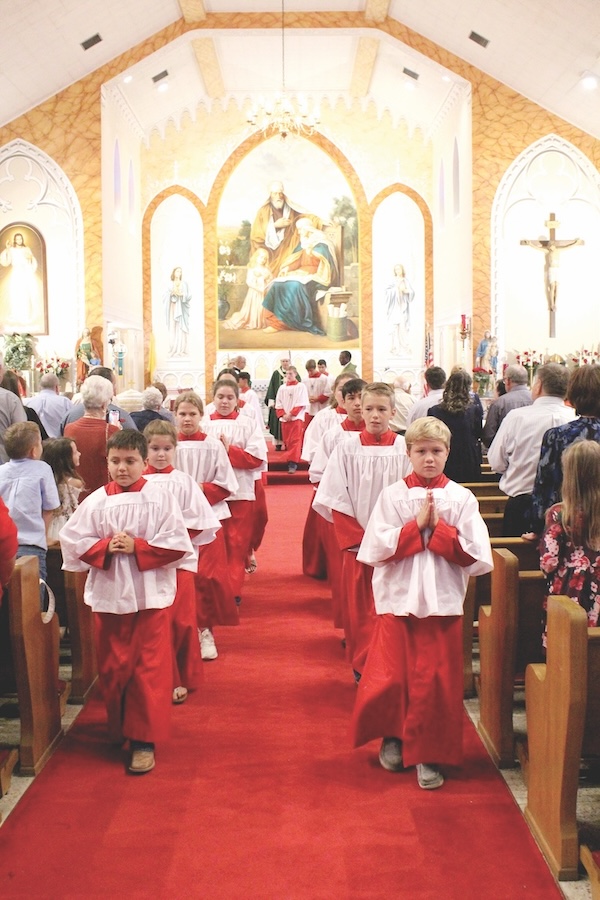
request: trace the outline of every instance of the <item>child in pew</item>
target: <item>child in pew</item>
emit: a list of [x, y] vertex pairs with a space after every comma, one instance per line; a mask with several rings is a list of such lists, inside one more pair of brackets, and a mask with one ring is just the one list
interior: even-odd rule
[[416, 764], [418, 784], [422, 789], [438, 789], [445, 781], [437, 766], [462, 764], [463, 693], [462, 654], [462, 607], [469, 577], [492, 570], [492, 557], [488, 533], [472, 493], [443, 475], [450, 444], [450, 432], [445, 424], [430, 416], [415, 420], [406, 432], [405, 439], [413, 473], [383, 490], [370, 518], [357, 557], [359, 561], [375, 567], [372, 581], [377, 617], [364, 671], [358, 687], [352, 722], [354, 745], [359, 746], [378, 737], [383, 738], [379, 755], [380, 764], [393, 773]]
[[[562, 459], [563, 474], [562, 493], [562, 502], [552, 506], [546, 513], [545, 528], [540, 543], [540, 568], [546, 578], [548, 594], [569, 596], [587, 612], [589, 627], [597, 627], [600, 608], [600, 445], [596, 441], [584, 440], [572, 444], [564, 453]], [[546, 634], [544, 630], [544, 646], [546, 646]]]
[[60, 532], [60, 539], [65, 569], [71, 571], [89, 571], [83, 598], [95, 613], [95, 636], [99, 678], [107, 710], [110, 740], [121, 743], [129, 739], [131, 757], [128, 768], [132, 774], [146, 774], [155, 766], [155, 744], [169, 737], [172, 699], [172, 661], [170, 608], [176, 595], [176, 568], [196, 558], [179, 505], [171, 494], [145, 480], [143, 474], [147, 461], [147, 441], [140, 432], [126, 429], [111, 435], [107, 445], [108, 470], [112, 481], [93, 492], [71, 517]]
[[[39, 563], [39, 577], [45, 582], [47, 575], [47, 546], [46, 528], [61, 503], [52, 471], [49, 465], [41, 460], [42, 452], [41, 434], [37, 425], [31, 421], [11, 425], [4, 434], [4, 442], [9, 461], [0, 467], [0, 497], [4, 500], [10, 515], [17, 527], [18, 535], [17, 558], [28, 555], [36, 556]], [[46, 602], [45, 586], [40, 587], [40, 602], [43, 610]]]
[[[162, 419], [155, 419], [146, 426], [143, 433], [148, 442], [148, 463], [143, 477], [174, 495], [179, 505], [194, 547], [199, 547], [212, 543], [221, 525], [200, 487], [190, 475], [173, 467], [177, 443], [177, 433], [174, 425]], [[174, 603], [170, 608], [173, 648], [173, 703], [179, 705], [187, 700], [188, 690], [196, 690], [202, 677], [202, 665], [199, 641], [197, 637], [195, 579], [198, 564], [197, 554], [191, 569], [177, 568], [177, 591]]]
[[67, 438], [51, 438], [43, 443], [42, 460], [48, 464], [52, 470], [60, 499], [60, 507], [55, 511], [47, 529], [47, 537], [49, 545], [58, 543], [60, 530], [74, 512], [78, 505], [80, 492], [86, 487], [77, 470], [81, 455], [74, 440]]

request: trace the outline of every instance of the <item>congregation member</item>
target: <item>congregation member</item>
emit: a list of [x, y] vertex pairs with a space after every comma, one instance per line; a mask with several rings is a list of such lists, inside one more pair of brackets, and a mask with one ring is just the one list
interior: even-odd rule
[[[4, 436], [5, 448], [10, 461], [0, 466], [0, 494], [17, 529], [18, 541], [17, 558], [24, 556], [34, 556], [38, 559], [40, 580], [45, 581], [47, 573], [47, 528], [60, 504], [59, 496], [52, 471], [49, 465], [41, 460], [42, 452], [42, 441], [38, 426], [30, 421], [10, 425]], [[40, 592], [40, 602], [43, 609], [45, 602], [45, 590], [42, 585]]]
[[546, 512], [560, 500], [562, 481], [562, 456], [567, 447], [580, 440], [592, 440], [600, 443], [600, 365], [585, 365], [575, 369], [570, 377], [566, 397], [567, 403], [575, 410], [577, 418], [565, 424], [549, 429], [543, 437], [532, 497], [532, 527], [528, 537], [537, 537], [542, 533]]
[[403, 435], [407, 427], [407, 418], [410, 411], [415, 404], [415, 400], [411, 393], [411, 384], [406, 376], [398, 376], [393, 383], [395, 411], [390, 422], [390, 428], [395, 432]]
[[223, 378], [215, 382], [213, 398], [215, 409], [204, 426], [206, 433], [220, 440], [227, 453], [239, 486], [227, 499], [231, 515], [223, 524], [231, 582], [236, 603], [240, 605], [246, 565], [251, 553], [255, 511], [255, 473], [261, 472], [266, 464], [266, 447], [263, 435], [253, 417], [240, 415], [238, 408], [239, 389], [236, 382]]
[[40, 392], [35, 396], [24, 401], [24, 405], [36, 412], [49, 438], [57, 438], [61, 436], [61, 424], [72, 409], [72, 404], [70, 400], [59, 392], [59, 378], [53, 373], [45, 373], [40, 380]]
[[[4, 445], [4, 435], [7, 429], [13, 424], [27, 421], [25, 409], [22, 403], [13, 393], [0, 386], [0, 465], [8, 461], [8, 457]], [[0, 380], [5, 371], [2, 356], [0, 353]]]
[[[224, 445], [221, 441], [201, 430], [204, 408], [202, 400], [195, 392], [187, 391], [177, 396], [174, 410], [178, 428], [175, 467], [189, 474], [200, 487], [221, 524], [232, 516], [227, 501], [238, 489], [238, 483]], [[216, 659], [218, 655], [214, 634], [214, 625], [238, 625], [239, 617], [230, 578], [224, 532], [222, 527], [216, 534], [215, 540], [199, 550], [198, 570], [195, 577], [197, 626], [202, 659], [208, 661]]]
[[338, 547], [342, 554], [342, 610], [347, 656], [357, 681], [363, 672], [374, 625], [374, 609], [371, 582], [373, 569], [356, 560], [356, 555], [373, 508], [383, 488], [398, 481], [410, 472], [411, 466], [407, 456], [404, 438], [391, 430], [389, 425], [394, 413], [394, 393], [391, 387], [383, 383], [370, 383], [361, 389], [361, 416], [364, 424], [360, 432], [348, 432], [348, 438], [338, 441], [331, 455], [320, 483], [313, 504], [315, 510], [332, 524]]
[[175, 599], [171, 607], [171, 629], [173, 653], [173, 703], [179, 705], [187, 699], [189, 691], [197, 689], [201, 680], [202, 671], [200, 646], [197, 635], [195, 586], [194, 576], [198, 567], [198, 548], [211, 543], [221, 526], [210, 505], [199, 486], [190, 475], [173, 467], [178, 439], [175, 426], [163, 419], [154, 419], [145, 427], [144, 434], [148, 444], [148, 462], [143, 474], [146, 479], [174, 496], [179, 506], [195, 552], [191, 566], [177, 568], [177, 587]]
[[160, 390], [154, 386], [148, 386], [142, 393], [142, 410], [136, 410], [131, 413], [131, 417], [137, 429], [143, 432], [145, 428], [150, 422], [160, 419], [164, 421], [169, 421], [168, 414], [163, 409], [163, 396]]
[[369, 521], [356, 559], [374, 568], [372, 584], [377, 617], [365, 667], [358, 688], [352, 720], [353, 745], [360, 746], [379, 737], [382, 741], [378, 755], [381, 766], [394, 773], [416, 765], [418, 786], [427, 790], [440, 788], [444, 782], [440, 765], [460, 766], [463, 758], [463, 664], [462, 659], [463, 603], [469, 576], [487, 573], [493, 568], [489, 536], [472, 492], [448, 479], [444, 472], [452, 438], [446, 424], [433, 417], [417, 418], [404, 435], [413, 472], [381, 492]]
[[423, 397], [416, 401], [412, 407], [407, 411], [406, 418], [406, 426], [407, 428], [415, 419], [426, 416], [431, 407], [440, 403], [443, 397], [443, 391], [446, 381], [446, 372], [440, 366], [431, 366], [424, 371], [424, 380]]
[[502, 475], [499, 484], [501, 492], [509, 496], [504, 510], [503, 536], [520, 536], [531, 529], [531, 510], [532, 496], [543, 437], [547, 430], [565, 424], [574, 418], [576, 412], [564, 403], [569, 381], [569, 370], [565, 367], [552, 362], [538, 368], [532, 389], [532, 405], [510, 410], [502, 421], [488, 452], [488, 460], [493, 471]]
[[24, 393], [24, 389], [21, 384], [22, 379], [13, 370], [6, 370], [0, 383], [1, 387], [10, 392], [17, 398], [19, 403], [23, 406], [27, 421], [34, 423], [39, 428], [42, 441], [47, 439], [49, 435], [43, 425], [35, 409], [26, 406], [23, 401]]
[[[125, 429], [136, 429], [136, 425], [128, 411], [117, 405], [113, 401], [116, 385], [116, 378], [112, 369], [104, 366], [96, 366], [89, 371], [88, 378], [92, 376], [98, 376], [103, 378], [110, 383], [112, 387], [112, 391], [105, 416], [106, 421], [112, 424], [118, 424], [119, 427]], [[81, 388], [82, 401], [73, 404], [71, 410], [64, 420], [61, 426], [62, 433], [64, 433], [66, 425], [75, 422], [84, 415], [83, 393]]]
[[301, 380], [307, 390], [309, 402], [308, 410], [305, 416], [304, 423], [305, 429], [309, 424], [317, 413], [321, 411], [327, 404], [330, 396], [327, 392], [329, 383], [328, 375], [319, 371], [316, 360], [310, 358], [305, 365], [307, 377]]
[[296, 472], [301, 458], [304, 429], [304, 420], [309, 404], [308, 392], [304, 384], [298, 381], [298, 374], [295, 367], [289, 366], [286, 372], [285, 380], [277, 392], [275, 404], [275, 412], [280, 421], [282, 438], [287, 454], [288, 470], [290, 474]]
[[61, 531], [60, 538], [65, 570], [88, 571], [83, 601], [94, 611], [96, 650], [99, 678], [107, 713], [109, 741], [122, 744], [128, 740], [130, 753], [128, 771], [139, 776], [150, 772], [155, 767], [155, 744], [169, 739], [173, 680], [170, 609], [176, 594], [176, 568], [195, 556], [179, 505], [171, 493], [149, 483], [143, 476], [147, 461], [147, 441], [137, 430], [119, 430], [108, 439], [107, 454], [110, 483], [94, 492], [76, 511]]
[[81, 391], [83, 415], [65, 426], [64, 436], [74, 441], [77, 445], [80, 455], [77, 473], [85, 486], [79, 497], [80, 504], [95, 490], [108, 483], [109, 477], [106, 461], [106, 445], [111, 436], [120, 430], [120, 426], [108, 423], [106, 417], [113, 391], [112, 383], [102, 376], [90, 375], [82, 384]]
[[452, 438], [446, 463], [445, 472], [447, 477], [456, 482], [478, 482], [481, 476], [481, 463], [482, 407], [479, 398], [475, 399], [471, 394], [472, 378], [464, 369], [458, 369], [449, 376], [444, 388], [441, 402], [430, 408], [429, 415], [442, 420], [450, 431]]
[[502, 421], [509, 411], [513, 409], [531, 405], [533, 401], [530, 391], [527, 386], [528, 380], [528, 374], [523, 365], [513, 364], [507, 367], [504, 373], [504, 384], [506, 392], [491, 403], [486, 416], [485, 425], [483, 429], [483, 442], [486, 447], [490, 447]]

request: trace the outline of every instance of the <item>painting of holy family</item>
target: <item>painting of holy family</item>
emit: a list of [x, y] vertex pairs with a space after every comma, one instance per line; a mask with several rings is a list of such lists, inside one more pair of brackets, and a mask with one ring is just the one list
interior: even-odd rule
[[348, 183], [336, 164], [318, 147], [300, 138], [287, 143], [273, 137], [247, 156], [232, 175], [224, 191], [218, 214], [217, 288], [219, 349], [272, 349], [282, 346], [315, 349], [359, 347], [359, 315], [358, 228], [356, 208]]

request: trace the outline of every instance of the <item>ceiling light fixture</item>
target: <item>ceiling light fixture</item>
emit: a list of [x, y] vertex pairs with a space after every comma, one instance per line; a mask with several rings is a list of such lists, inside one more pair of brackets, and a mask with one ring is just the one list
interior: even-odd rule
[[319, 109], [317, 104], [310, 110], [308, 103], [299, 97], [297, 103], [287, 94], [285, 79], [285, 17], [284, 0], [281, 1], [281, 77], [282, 85], [281, 92], [275, 95], [272, 101], [266, 101], [260, 100], [256, 106], [252, 106], [247, 116], [247, 124], [259, 129], [268, 137], [278, 134], [283, 141], [289, 134], [300, 135], [312, 135], [320, 120]]
[[580, 77], [580, 83], [582, 87], [586, 90], [594, 90], [598, 88], [600, 84], [600, 76], [590, 71], [583, 71]]

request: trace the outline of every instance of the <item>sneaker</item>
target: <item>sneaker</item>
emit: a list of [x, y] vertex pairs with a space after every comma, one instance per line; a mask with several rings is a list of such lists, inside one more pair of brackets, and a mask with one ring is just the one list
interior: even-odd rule
[[132, 756], [129, 766], [129, 772], [133, 774], [145, 774], [151, 771], [155, 767], [154, 744], [135, 741], [131, 741]]
[[218, 653], [213, 635], [210, 629], [206, 628], [199, 631], [199, 635], [201, 654], [202, 660], [213, 660], [218, 657]]
[[387, 770], [393, 772], [398, 772], [403, 770], [402, 752], [402, 742], [398, 739], [393, 737], [383, 738], [379, 754], [379, 760], [382, 767]]
[[436, 789], [442, 786], [444, 782], [444, 778], [437, 767], [425, 764], [417, 764], [416, 768], [417, 772], [418, 785], [423, 789], [428, 790]]

